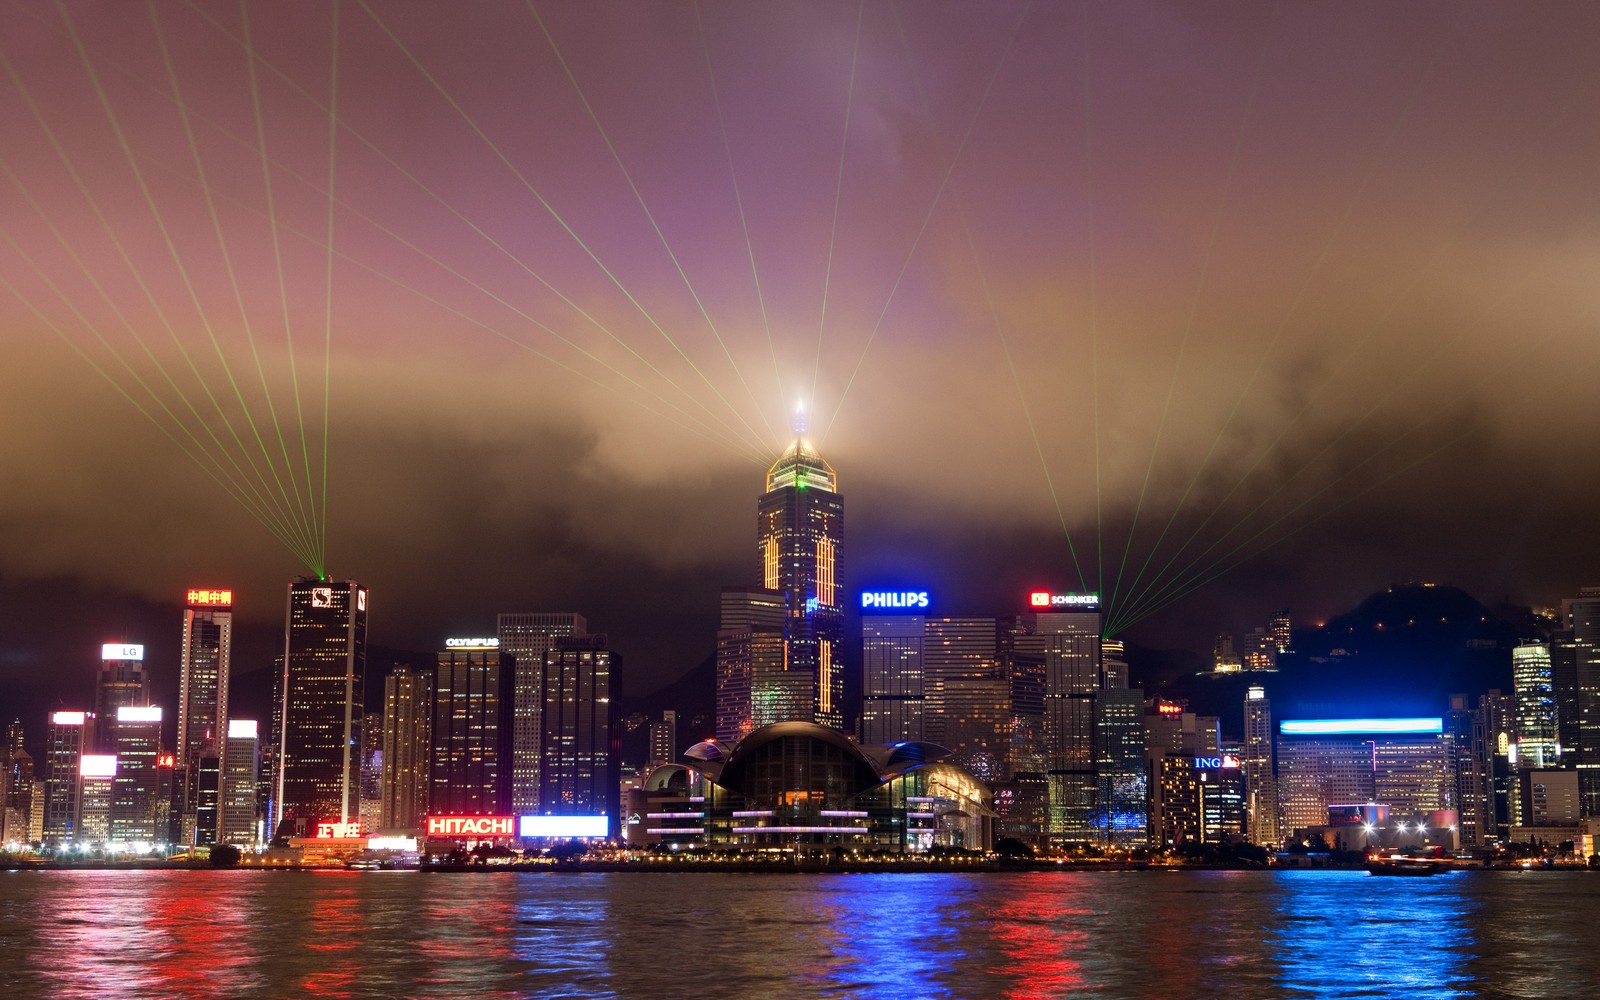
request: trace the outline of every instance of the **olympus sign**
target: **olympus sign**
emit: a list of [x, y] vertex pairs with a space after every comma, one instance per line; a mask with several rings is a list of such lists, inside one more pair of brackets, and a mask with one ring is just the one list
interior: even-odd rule
[[446, 638], [445, 643], [446, 648], [491, 648], [499, 646], [499, 639], [492, 637], [464, 637], [460, 638]]
[[861, 597], [861, 608], [866, 609], [923, 609], [929, 607], [929, 595], [925, 590], [915, 592], [862, 592]]

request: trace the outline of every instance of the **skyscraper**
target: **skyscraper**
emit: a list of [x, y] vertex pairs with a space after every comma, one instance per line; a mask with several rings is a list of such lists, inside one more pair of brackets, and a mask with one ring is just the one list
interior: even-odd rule
[[1515, 706], [1516, 760], [1519, 769], [1554, 767], [1557, 762], [1557, 738], [1556, 705], [1552, 682], [1552, 665], [1549, 645], [1538, 642], [1525, 642], [1512, 649], [1512, 663]]
[[273, 737], [277, 748], [273, 818], [275, 825], [288, 821], [310, 824], [322, 819], [347, 822], [359, 816], [360, 754], [357, 746], [366, 651], [367, 591], [353, 582], [300, 577], [288, 585], [285, 648], [280, 685], [279, 730]]
[[72, 841], [79, 833], [79, 776], [81, 758], [88, 747], [88, 731], [92, 724], [92, 715], [78, 711], [58, 711], [51, 714], [44, 773], [44, 800], [42, 837], [45, 842], [58, 847]]
[[109, 724], [116, 719], [117, 709], [124, 706], [142, 707], [150, 705], [150, 689], [149, 678], [144, 661], [144, 646], [140, 644], [120, 643], [104, 643], [101, 648], [101, 661], [97, 676], [93, 716], [101, 727], [92, 736], [92, 748], [102, 753], [112, 753]]
[[28, 842], [31, 838], [30, 821], [33, 808], [35, 773], [33, 757], [24, 749], [24, 733], [20, 720], [14, 720], [7, 728], [3, 751], [0, 755], [0, 764], [3, 768], [0, 785], [0, 843]]
[[537, 814], [557, 816], [608, 816], [612, 835], [621, 832], [616, 822], [620, 789], [620, 733], [614, 719], [613, 696], [620, 687], [619, 657], [608, 649], [605, 635], [591, 635], [559, 640], [547, 654], [543, 674], [541, 780]]
[[[863, 698], [860, 730], [863, 744], [878, 744], [925, 739], [925, 594], [917, 592], [921, 600], [897, 614], [886, 612], [881, 603], [863, 610], [861, 621], [862, 637]], [[876, 595], [863, 596], [864, 605]]]
[[1097, 599], [1092, 595], [1056, 595], [1036, 592], [1030, 596], [1030, 606], [1043, 609], [1023, 616], [1023, 634], [1016, 638], [1017, 651], [1042, 657], [1045, 667], [1044, 701], [1045, 705], [1044, 733], [1050, 802], [1049, 833], [1053, 844], [1095, 840], [1094, 820], [1097, 792], [1094, 741], [1096, 701], [1101, 681], [1102, 622]]
[[500, 651], [510, 657], [512, 674], [511, 773], [511, 807], [517, 815], [534, 813], [539, 800], [542, 692], [545, 656], [558, 639], [586, 634], [587, 626], [584, 616], [573, 613], [516, 613], [498, 614], [497, 633]]
[[510, 720], [510, 706], [504, 687], [509, 672], [496, 638], [446, 639], [446, 648], [438, 653], [435, 682], [428, 803], [429, 812], [460, 815], [504, 814], [511, 806], [510, 779], [503, 758], [504, 735]]
[[109, 818], [109, 838], [118, 843], [143, 842], [147, 843], [164, 842], [170, 803], [161, 796], [161, 771], [163, 712], [159, 706], [122, 705], [117, 709], [114, 718], [106, 722], [107, 744], [116, 761]]
[[386, 678], [382, 730], [383, 775], [380, 786], [379, 828], [418, 830], [428, 812], [429, 768], [431, 754], [434, 686], [432, 672], [396, 664]]
[[732, 745], [760, 726], [802, 717], [810, 702], [811, 686], [809, 677], [786, 671], [787, 600], [782, 591], [744, 587], [726, 587], [722, 589], [716, 655], [716, 738]]
[[229, 719], [223, 748], [218, 842], [239, 846], [252, 846], [258, 838], [257, 787], [260, 765], [260, 750], [257, 720]]
[[1277, 784], [1275, 774], [1271, 703], [1262, 687], [1252, 686], [1247, 691], [1244, 703], [1244, 738], [1241, 760], [1247, 798], [1248, 838], [1254, 844], [1276, 847], [1281, 841]]
[[839, 655], [842, 636], [842, 613], [838, 581], [839, 551], [843, 528], [843, 504], [834, 470], [824, 461], [799, 426], [793, 442], [769, 469], [757, 513], [757, 549], [764, 589], [784, 592], [786, 599], [785, 670], [807, 683], [809, 699], [794, 718], [840, 729], [844, 726], [843, 665]]
[[1565, 602], [1569, 626], [1571, 630], [1573, 666], [1570, 682], [1575, 690], [1563, 700], [1571, 702], [1577, 714], [1576, 739], [1576, 764], [1579, 774], [1579, 791], [1583, 814], [1587, 816], [1600, 816], [1600, 587], [1581, 588], [1579, 597]]
[[669, 763], [676, 760], [679, 749], [677, 729], [677, 712], [669, 709], [663, 711], [661, 719], [650, 724], [648, 732], [649, 747], [647, 765], [652, 766]]
[[201, 843], [195, 839], [196, 807], [196, 776], [194, 772], [200, 751], [208, 745], [220, 753], [227, 728], [227, 709], [231, 654], [233, 593], [229, 590], [192, 588], [187, 591], [181, 650], [177, 737], [175, 759], [180, 815], [180, 837], [183, 843]]

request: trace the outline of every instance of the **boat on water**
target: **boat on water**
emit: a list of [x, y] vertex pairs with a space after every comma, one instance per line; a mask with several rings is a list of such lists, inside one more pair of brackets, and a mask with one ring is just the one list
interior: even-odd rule
[[1432, 876], [1446, 870], [1445, 865], [1428, 859], [1395, 857], [1370, 860], [1367, 865], [1368, 874], [1383, 876]]

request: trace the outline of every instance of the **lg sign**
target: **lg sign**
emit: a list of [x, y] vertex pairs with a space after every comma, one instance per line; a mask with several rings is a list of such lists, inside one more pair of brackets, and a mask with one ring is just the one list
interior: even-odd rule
[[1037, 608], [1064, 607], [1097, 607], [1099, 603], [1098, 595], [1090, 594], [1055, 594], [1045, 591], [1030, 592], [1029, 599], [1030, 606]]

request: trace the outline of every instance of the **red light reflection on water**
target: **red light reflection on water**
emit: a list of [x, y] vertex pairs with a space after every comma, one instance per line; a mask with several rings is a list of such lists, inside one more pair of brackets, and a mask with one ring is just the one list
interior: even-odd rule
[[318, 879], [318, 893], [310, 908], [303, 938], [305, 948], [319, 956], [316, 969], [300, 979], [299, 988], [308, 995], [319, 997], [351, 997], [361, 970], [356, 951], [363, 938], [364, 924], [358, 905], [355, 880], [361, 877], [359, 873], [320, 871], [309, 876]]
[[1007, 897], [989, 913], [991, 938], [1005, 960], [994, 964], [991, 973], [1014, 980], [1002, 995], [1013, 1000], [1045, 1000], [1085, 986], [1082, 959], [1090, 937], [1083, 925], [1097, 916], [1097, 911], [1076, 904], [1085, 891], [1081, 884], [1066, 884], [1054, 876], [1037, 888], [1025, 887]]

